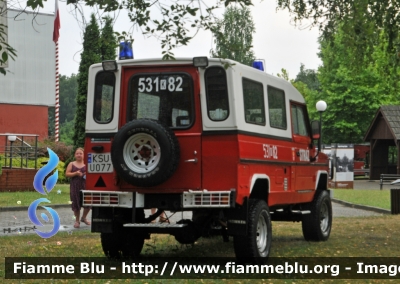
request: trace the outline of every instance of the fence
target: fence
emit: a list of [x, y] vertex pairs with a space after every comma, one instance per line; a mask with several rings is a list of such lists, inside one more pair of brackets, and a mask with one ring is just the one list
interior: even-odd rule
[[[38, 153], [37, 149], [38, 143], [38, 135], [32, 134], [14, 134], [6, 133], [4, 134], [0, 134], [0, 167], [7, 169], [18, 168], [23, 169], [32, 168], [36, 170], [38, 166], [37, 163], [37, 159]], [[4, 143], [1, 142], [3, 140]]]

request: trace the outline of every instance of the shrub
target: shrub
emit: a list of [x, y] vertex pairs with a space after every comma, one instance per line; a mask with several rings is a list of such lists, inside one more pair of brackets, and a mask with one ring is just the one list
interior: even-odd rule
[[73, 153], [73, 146], [69, 145], [67, 145], [63, 142], [56, 142], [50, 138], [46, 138], [38, 143], [38, 157], [48, 157], [48, 156], [47, 148], [49, 148], [56, 153], [60, 160], [61, 161], [65, 162]]

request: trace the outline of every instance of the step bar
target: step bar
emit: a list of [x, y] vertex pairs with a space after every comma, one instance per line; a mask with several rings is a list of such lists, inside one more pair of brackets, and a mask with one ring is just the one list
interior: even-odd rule
[[160, 223], [129, 223], [122, 226], [126, 227], [143, 228], [165, 228], [169, 229], [176, 228], [182, 228], [187, 226], [187, 224], [178, 224]]

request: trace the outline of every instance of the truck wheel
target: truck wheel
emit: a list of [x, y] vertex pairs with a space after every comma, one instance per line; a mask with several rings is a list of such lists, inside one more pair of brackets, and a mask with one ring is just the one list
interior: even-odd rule
[[[126, 229], [120, 224], [115, 226], [113, 233], [101, 233], [101, 242], [103, 249], [105, 255], [109, 258], [114, 259], [118, 259], [122, 257], [127, 258], [133, 258], [138, 257], [142, 249], [144, 244], [144, 240], [147, 235], [142, 233], [136, 233], [135, 231]], [[135, 216], [136, 214], [135, 222], [139, 223], [143, 223], [145, 219], [144, 209], [136, 208]], [[124, 222], [132, 222], [125, 218]]]
[[145, 239], [143, 235], [132, 232], [125, 232], [124, 235], [124, 242], [123, 242], [121, 251], [124, 258], [138, 258], [143, 248], [144, 243], [144, 239]]
[[247, 236], [234, 236], [234, 248], [236, 256], [239, 261], [252, 262], [263, 262], [262, 258], [266, 259], [269, 256], [272, 239], [272, 230], [271, 219], [268, 205], [262, 200], [249, 199], [249, 209], [247, 222], [248, 224], [248, 231]]
[[119, 235], [118, 237], [116, 233], [101, 233], [101, 242], [103, 250], [105, 256], [111, 259], [119, 259], [121, 256], [120, 252], [120, 248]]
[[124, 180], [133, 185], [147, 187], [158, 185], [170, 178], [177, 168], [180, 157], [180, 149], [178, 141], [172, 130], [168, 127], [164, 126], [157, 121], [148, 119], [138, 119], [130, 122], [123, 126], [114, 137], [111, 149], [111, 158], [115, 170]]
[[135, 258], [139, 256], [144, 244], [144, 236], [137, 234], [133, 232], [121, 232], [117, 233], [101, 233], [101, 242], [104, 254], [111, 259], [120, 259], [121, 257], [126, 258]]
[[177, 231], [174, 236], [175, 236], [176, 241], [177, 241], [181, 244], [192, 244], [201, 237], [201, 235], [197, 230], [197, 229], [195, 225], [191, 220], [184, 219], [179, 221], [178, 220], [177, 224], [187, 224], [187, 226], [181, 230]]
[[317, 192], [311, 204], [311, 214], [304, 215], [302, 222], [302, 229], [305, 240], [310, 241], [325, 241], [329, 238], [331, 230], [332, 224], [332, 207], [329, 192], [325, 190]]

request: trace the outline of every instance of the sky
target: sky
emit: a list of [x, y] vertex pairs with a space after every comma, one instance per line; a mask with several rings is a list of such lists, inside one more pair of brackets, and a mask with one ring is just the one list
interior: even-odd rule
[[[256, 31], [253, 37], [253, 49], [257, 59], [264, 59], [267, 73], [274, 74], [281, 73], [282, 67], [287, 70], [290, 78], [294, 79], [299, 71], [302, 62], [307, 69], [317, 69], [321, 62], [317, 55], [319, 48], [317, 41], [319, 34], [318, 28], [296, 27], [292, 22], [291, 17], [287, 11], [276, 11], [276, 0], [254, 0], [251, 9]], [[73, 73], [77, 75], [82, 50], [83, 32], [82, 27], [71, 13], [71, 4], [67, 8], [66, 1], [59, 1], [61, 24], [59, 44], [60, 68], [60, 74], [69, 76]], [[188, 45], [174, 50], [175, 57], [209, 56], [209, 52], [213, 47], [213, 41], [211, 33], [202, 31]], [[134, 42], [133, 46], [135, 59], [161, 57], [161, 51], [160, 42], [153, 38], [145, 37], [139, 30], [133, 31]], [[123, 11], [118, 17], [114, 26], [114, 31], [120, 32], [129, 30], [131, 23]], [[54, 0], [48, 0], [39, 12], [54, 13]], [[91, 8], [85, 8], [86, 19], [90, 19]], [[224, 10], [220, 10], [221, 17]], [[308, 23], [303, 23], [304, 27]]]

